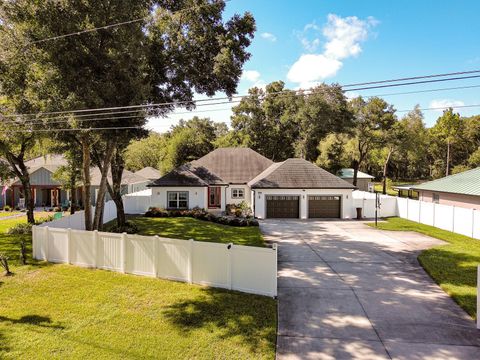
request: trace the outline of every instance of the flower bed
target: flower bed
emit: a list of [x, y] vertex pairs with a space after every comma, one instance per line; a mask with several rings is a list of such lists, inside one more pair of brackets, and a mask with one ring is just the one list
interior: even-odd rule
[[190, 217], [201, 220], [214, 222], [225, 225], [236, 226], [259, 226], [258, 221], [252, 217], [232, 216], [218, 216], [208, 212], [203, 209], [197, 208], [189, 210], [168, 210], [155, 207], [151, 207], [144, 215], [146, 217]]

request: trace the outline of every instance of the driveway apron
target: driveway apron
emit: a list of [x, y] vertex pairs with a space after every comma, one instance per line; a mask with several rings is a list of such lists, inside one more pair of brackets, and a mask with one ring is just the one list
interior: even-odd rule
[[395, 232], [375, 230], [359, 222], [346, 221], [265, 220], [260, 225], [267, 240], [278, 242], [278, 322], [277, 359], [480, 359], [480, 332], [476, 329], [474, 321], [445, 293], [438, 287], [418, 264], [416, 257], [421, 250], [444, 243], [438, 240], [412, 232]]

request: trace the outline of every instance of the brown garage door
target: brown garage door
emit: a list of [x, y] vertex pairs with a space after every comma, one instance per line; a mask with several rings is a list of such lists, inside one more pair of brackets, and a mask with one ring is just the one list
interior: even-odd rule
[[340, 196], [309, 196], [308, 202], [308, 206], [309, 218], [340, 218]]
[[299, 218], [299, 196], [285, 196], [270, 195], [266, 196], [267, 218]]

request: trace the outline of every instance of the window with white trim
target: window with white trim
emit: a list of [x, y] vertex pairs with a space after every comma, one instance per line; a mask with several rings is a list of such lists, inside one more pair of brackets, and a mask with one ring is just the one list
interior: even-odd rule
[[435, 193], [433, 193], [432, 196], [432, 202], [438, 204], [439, 202], [439, 194]]
[[244, 197], [244, 189], [242, 188], [233, 188], [232, 187], [231, 192], [232, 199], [243, 199]]
[[181, 191], [177, 192], [169, 191], [171, 192], [167, 192], [167, 207], [170, 209], [188, 209], [188, 192], [186, 191]]

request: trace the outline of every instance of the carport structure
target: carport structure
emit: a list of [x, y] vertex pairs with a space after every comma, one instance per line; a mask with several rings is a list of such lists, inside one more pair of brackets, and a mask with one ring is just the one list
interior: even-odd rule
[[376, 230], [355, 221], [273, 220], [261, 221], [261, 228], [267, 240], [277, 242], [279, 247], [277, 359], [476, 359], [480, 353], [480, 332], [476, 329], [474, 321], [445, 293], [438, 287], [417, 263], [416, 257], [421, 250], [443, 242], [413, 232], [392, 232]]

